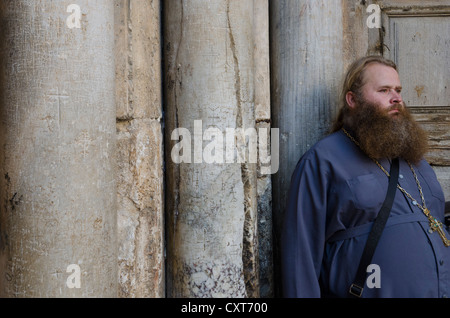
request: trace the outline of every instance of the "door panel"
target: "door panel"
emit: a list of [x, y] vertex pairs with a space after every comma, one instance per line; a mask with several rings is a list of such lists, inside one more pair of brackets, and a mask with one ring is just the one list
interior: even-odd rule
[[386, 44], [390, 49], [384, 53], [392, 58], [397, 64], [402, 75], [408, 82], [403, 91], [406, 97], [405, 101], [410, 107], [431, 106], [447, 106], [450, 99], [450, 88], [448, 84], [450, 72], [450, 60], [448, 55], [448, 51], [450, 47], [450, 17], [446, 16], [420, 16], [416, 17], [399, 15], [401, 16], [392, 16], [388, 19], [389, 25], [386, 29]]

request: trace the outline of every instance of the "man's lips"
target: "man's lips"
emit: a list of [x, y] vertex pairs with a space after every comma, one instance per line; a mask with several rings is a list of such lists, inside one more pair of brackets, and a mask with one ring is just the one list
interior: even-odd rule
[[397, 114], [399, 113], [402, 106], [400, 105], [392, 105], [394, 106], [390, 106], [388, 112], [388, 114]]
[[387, 113], [390, 114], [394, 114], [399, 113], [399, 110], [396, 108], [391, 110]]

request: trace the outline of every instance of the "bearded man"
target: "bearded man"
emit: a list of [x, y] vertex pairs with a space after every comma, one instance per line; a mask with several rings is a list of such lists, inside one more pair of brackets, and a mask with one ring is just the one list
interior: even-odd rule
[[[346, 75], [342, 89], [341, 108], [330, 135], [321, 140], [305, 153], [298, 163], [292, 176], [281, 237], [282, 290], [285, 297], [348, 297], [355, 294], [359, 297], [447, 297], [450, 293], [450, 236], [440, 222], [444, 222], [444, 195], [435, 173], [423, 157], [427, 150], [427, 134], [413, 119], [401, 98], [402, 89], [396, 66], [392, 61], [374, 55], [359, 59], [351, 65]], [[358, 266], [370, 232], [386, 197], [390, 175], [391, 161], [399, 160], [399, 178], [392, 188], [394, 197], [389, 216], [379, 239], [368, 270], [367, 279], [356, 292], [352, 289]]]

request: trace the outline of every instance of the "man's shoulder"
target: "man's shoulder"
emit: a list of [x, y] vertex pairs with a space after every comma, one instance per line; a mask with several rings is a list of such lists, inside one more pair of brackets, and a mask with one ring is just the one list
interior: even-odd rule
[[340, 130], [329, 134], [325, 136], [320, 140], [316, 143], [316, 146], [320, 148], [323, 147], [327, 147], [325, 148], [332, 147], [336, 147], [339, 145], [348, 141], [348, 137], [344, 134], [342, 130]]
[[326, 167], [331, 170], [334, 165], [343, 165], [349, 158], [355, 154], [355, 146], [342, 131], [337, 131], [325, 136], [308, 149], [298, 160], [295, 171], [302, 170], [308, 167], [316, 167], [313, 169], [323, 169]]
[[304, 157], [306, 158], [315, 155], [320, 157], [325, 156], [336, 156], [339, 152], [343, 151], [347, 151], [349, 145], [352, 147], [351, 142], [345, 134], [341, 131], [337, 131], [327, 135], [318, 141], [305, 153]]

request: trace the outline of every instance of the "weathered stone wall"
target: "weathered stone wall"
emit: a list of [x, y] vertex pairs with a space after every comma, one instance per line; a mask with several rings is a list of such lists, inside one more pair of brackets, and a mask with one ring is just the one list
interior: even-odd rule
[[165, 297], [164, 252], [164, 222], [163, 153], [162, 119], [160, 9], [159, 1], [151, 0], [115, 0], [116, 80], [117, 131], [118, 145], [117, 158], [118, 166], [117, 187], [119, 281], [119, 297]]
[[[234, 1], [164, 1], [165, 20], [161, 19], [161, 1], [151, 0], [79, 1], [75, 4], [80, 8], [79, 27], [67, 24], [76, 22], [65, 1], [55, 1], [50, 3], [1, 0], [0, 5], [1, 40], [0, 107], [1, 176], [0, 287], [3, 296], [50, 297], [149, 297], [182, 296], [205, 297], [227, 296], [246, 297], [270, 297], [273, 293], [271, 198], [271, 174], [261, 173], [261, 161], [249, 162], [250, 141], [237, 134], [231, 138], [236, 147], [230, 163], [174, 163], [171, 156], [173, 147], [172, 132], [177, 128], [185, 128], [194, 134], [194, 121], [202, 120], [201, 130], [214, 127], [225, 133], [228, 128], [270, 130], [270, 108], [268, 30], [268, 0]], [[66, 285], [68, 266], [74, 264], [81, 269], [80, 288]], [[162, 48], [166, 54], [165, 79], [162, 78]], [[166, 88], [165, 113], [163, 117], [162, 87]], [[258, 139], [258, 143], [267, 148], [271, 141]], [[241, 163], [241, 148], [248, 152]], [[164, 44], [161, 36], [163, 27], [166, 37]], [[204, 139], [201, 149], [209, 144]]]
[[[269, 40], [269, 0], [253, 0], [254, 9], [253, 10], [253, 25], [254, 47], [253, 57], [254, 61], [255, 119], [255, 129], [265, 129], [268, 133], [272, 127], [271, 122], [270, 83], [270, 63]], [[259, 269], [259, 287], [260, 297], [270, 297], [274, 296], [273, 268], [272, 209], [272, 175], [277, 172], [275, 169], [270, 171], [271, 173], [264, 172], [263, 167], [267, 167], [258, 160], [257, 177], [257, 203], [258, 215], [257, 219], [258, 247], [259, 259], [258, 263]], [[270, 133], [264, 145], [271, 145]], [[278, 142], [275, 136], [272, 142]], [[271, 155], [269, 147], [267, 155]], [[261, 143], [263, 140], [257, 140]]]
[[[260, 296], [258, 239], [257, 164], [249, 161], [239, 162], [235, 153], [230, 162], [206, 163], [202, 154], [209, 144], [202, 133], [210, 128], [219, 130], [220, 147], [225, 143], [227, 128], [257, 128], [258, 117], [262, 126], [270, 117], [267, 97], [268, 92], [262, 93], [268, 83], [266, 78], [268, 65], [261, 66], [269, 57], [262, 57], [256, 62], [255, 55], [268, 53], [260, 46], [255, 46], [256, 33], [267, 30], [256, 28], [254, 14], [263, 2], [254, 5], [255, 1], [214, 1], [164, 1], [164, 14], [165, 94], [166, 162], [167, 170], [166, 181], [167, 263], [168, 277], [167, 284], [168, 296], [183, 297], [256, 297]], [[184, 129], [192, 137], [187, 144], [192, 144], [191, 162], [174, 163], [172, 151], [181, 138], [171, 134], [179, 128]], [[259, 207], [267, 214], [270, 183], [267, 179], [261, 178], [261, 195], [267, 202]], [[241, 148], [249, 145], [237, 135], [230, 138]], [[260, 94], [256, 108], [256, 85]], [[200, 139], [200, 147], [196, 149], [195, 137]], [[265, 273], [266, 285], [270, 284], [270, 276]], [[270, 262], [265, 262], [264, 268], [270, 267]], [[270, 254], [267, 250], [263, 248], [263, 253]], [[256, 64], [262, 70], [256, 71]]]
[[[114, 84], [114, 60], [113, 3], [108, 0], [89, 1], [78, 0], [80, 22], [79, 29], [66, 21], [71, 14], [65, 11], [68, 5], [65, 1], [13, 1], [1, 0], [0, 6], [0, 222], [0, 297], [113, 297], [117, 295], [116, 210], [116, 173], [115, 158], [116, 146]], [[67, 282], [69, 274], [79, 274], [79, 285], [76, 279]]]

